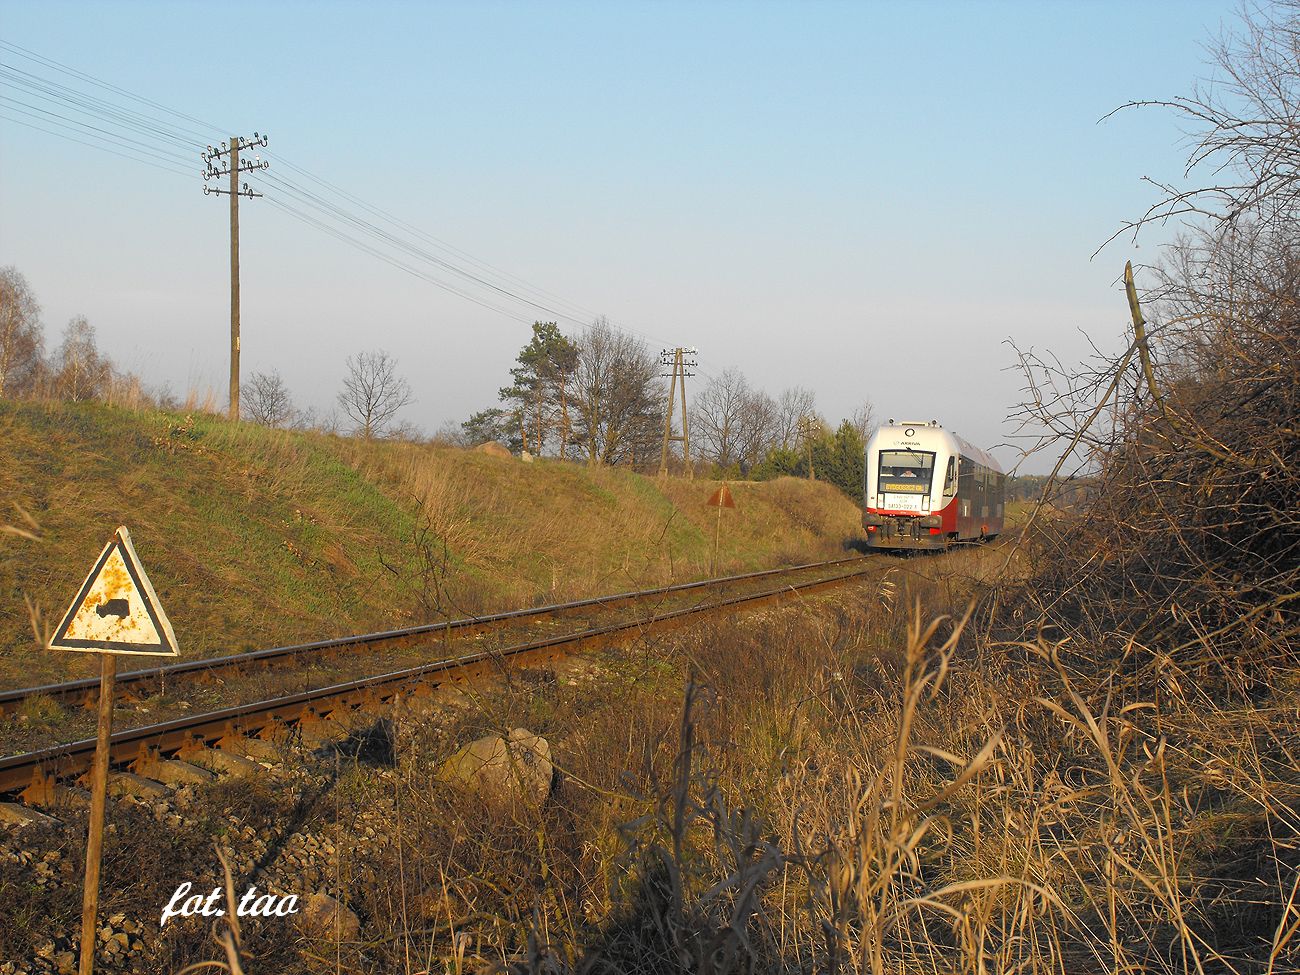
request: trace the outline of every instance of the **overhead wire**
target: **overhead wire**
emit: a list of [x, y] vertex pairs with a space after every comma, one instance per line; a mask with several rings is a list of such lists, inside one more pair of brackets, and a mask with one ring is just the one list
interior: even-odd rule
[[110, 140], [161, 159], [166, 159], [184, 164], [186, 160], [178, 153], [157, 149], [151, 145], [87, 123], [0, 94], [0, 102], [9, 104], [2, 107], [35, 118], [39, 118], [63, 127], [88, 130], [84, 134], [96, 133], [96, 137]]
[[277, 185], [313, 208], [354, 227], [361, 232], [376, 238], [417, 259], [433, 265], [547, 314], [573, 321], [580, 326], [589, 323], [560, 313], [554, 309], [509, 290], [467, 270], [458, 267], [386, 231], [365, 219], [345, 211], [326, 200], [285, 181], [270, 171], [265, 171], [261, 177], [273, 185]]
[[[274, 152], [266, 156], [321, 188], [319, 192], [290, 177], [268, 170], [258, 175], [278, 190], [321, 215], [315, 218], [283, 200], [274, 201], [279, 208], [300, 221], [447, 292], [518, 322], [528, 319], [452, 285], [384, 251], [384, 247], [504, 298], [548, 315], [584, 327], [601, 317], [594, 311], [530, 283], [418, 228], [413, 224], [358, 197]], [[0, 38], [0, 52], [7, 52], [194, 126], [158, 118], [45, 78], [11, 64], [0, 63], [0, 84], [38, 99], [55, 102], [96, 121], [120, 125], [135, 133], [164, 140], [176, 149], [188, 150], [213, 144], [223, 129]], [[187, 163], [186, 157], [105, 128], [0, 94], [0, 99], [16, 104], [14, 110], [90, 138], [89, 142], [5, 115], [12, 122], [180, 175], [181, 171], [161, 163]], [[606, 319], [613, 328], [646, 340], [670, 344], [631, 326]], [[336, 202], [342, 200], [400, 231], [396, 233]], [[454, 255], [460, 263], [432, 253], [419, 242]], [[372, 239], [373, 245], [354, 238], [348, 230]], [[154, 162], [139, 155], [140, 151], [153, 157]]]
[[277, 163], [326, 188], [373, 215], [411, 233], [424, 242], [444, 250], [486, 271], [498, 274], [528, 292], [561, 304], [590, 320], [597, 318], [598, 313], [532, 284], [520, 277], [472, 255], [389, 212], [366, 202], [333, 183], [308, 171], [282, 156], [277, 152], [268, 152], [267, 156]]
[[85, 146], [112, 154], [116, 156], [138, 162], [169, 173], [187, 178], [192, 178], [192, 171], [167, 166], [138, 155], [121, 151], [110, 147], [102, 141], [98, 143], [84, 140], [25, 120], [12, 117], [0, 110], [0, 117], [14, 123], [36, 130]]
[[145, 105], [171, 116], [192, 122], [201, 127], [194, 132], [202, 131], [204, 140], [209, 139], [212, 131], [231, 131], [227, 128], [214, 126], [210, 123], [170, 108], [157, 102], [105, 81], [26, 48], [0, 38], [0, 48], [31, 61], [48, 66], [92, 85]]
[[204, 148], [203, 144], [162, 122], [51, 80], [42, 78], [13, 65], [0, 61], [0, 83], [12, 89], [23, 91], [28, 96], [63, 104], [86, 114], [132, 128], [142, 134], [164, 139], [186, 148]]
[[273, 197], [267, 196], [265, 201], [273, 207], [286, 213], [292, 217], [321, 231], [398, 269], [468, 301], [517, 321], [527, 321], [518, 315], [451, 286], [411, 266], [300, 210]]

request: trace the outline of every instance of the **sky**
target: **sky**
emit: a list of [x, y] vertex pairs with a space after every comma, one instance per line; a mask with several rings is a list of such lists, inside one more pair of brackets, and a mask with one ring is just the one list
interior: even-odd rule
[[[1067, 361], [1123, 346], [1128, 312], [1118, 280], [1125, 261], [1155, 261], [1164, 230], [1100, 245], [1156, 199], [1143, 177], [1176, 182], [1183, 175], [1188, 138], [1168, 112], [1136, 109], [1099, 121], [1126, 100], [1173, 98], [1212, 74], [1207, 46], [1236, 20], [1233, 2], [1125, 3], [89, 3], [1, 0], [0, 73], [0, 266], [15, 265], [40, 299], [49, 348], [72, 316], [85, 314], [113, 361], [157, 387], [226, 396], [229, 337], [228, 200], [203, 194], [201, 144], [266, 132], [271, 170], [248, 181], [267, 196], [240, 202], [242, 373], [278, 370], [299, 406], [330, 414], [351, 354], [380, 348], [395, 356], [416, 397], [401, 416], [429, 432], [493, 404], [534, 319], [556, 320], [570, 333], [600, 314], [653, 347], [698, 347], [699, 368], [689, 393], [730, 367], [775, 396], [791, 385], [813, 389], [821, 414], [835, 423], [869, 399], [878, 418], [934, 418], [981, 447], [1011, 443], [1022, 383], [1012, 345], [1051, 351]], [[285, 212], [320, 216], [295, 189], [418, 243], [423, 253], [499, 287], [498, 291], [425, 259], [400, 258], [424, 276], [412, 275]], [[145, 115], [157, 132], [124, 128], [101, 103], [91, 116], [21, 85], [34, 77]], [[346, 232], [391, 257], [397, 253], [350, 225]], [[1045, 471], [1055, 458], [1037, 455], [1021, 471]], [[1010, 466], [1019, 451], [1003, 445], [993, 453]], [[106, 152], [110, 132], [133, 141]]]

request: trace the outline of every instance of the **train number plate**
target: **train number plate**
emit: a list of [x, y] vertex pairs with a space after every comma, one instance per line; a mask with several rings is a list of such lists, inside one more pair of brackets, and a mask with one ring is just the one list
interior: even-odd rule
[[921, 511], [922, 496], [908, 494], [890, 493], [885, 496], [885, 503], [883, 507], [890, 510], [905, 511]]

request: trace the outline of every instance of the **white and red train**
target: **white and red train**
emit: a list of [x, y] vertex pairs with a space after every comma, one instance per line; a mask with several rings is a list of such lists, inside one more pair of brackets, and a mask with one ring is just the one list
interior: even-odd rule
[[890, 423], [875, 430], [866, 447], [863, 522], [869, 547], [881, 549], [942, 550], [957, 542], [990, 539], [1001, 533], [1004, 524], [1005, 474], [990, 455], [940, 427], [936, 421]]

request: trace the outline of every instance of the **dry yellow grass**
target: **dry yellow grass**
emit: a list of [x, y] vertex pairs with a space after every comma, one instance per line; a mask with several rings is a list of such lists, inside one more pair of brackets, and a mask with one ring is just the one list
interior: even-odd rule
[[[708, 574], [712, 557], [713, 511], [703, 506], [712, 485], [659, 481], [624, 470], [545, 461], [528, 464], [452, 448], [381, 442], [367, 444], [330, 435], [270, 430], [198, 413], [136, 412], [100, 404], [0, 403], [0, 522], [20, 529], [0, 535], [0, 591], [11, 594], [0, 610], [0, 683], [25, 686], [88, 670], [81, 656], [39, 652], [31, 618], [55, 623], [109, 532], [126, 523], [174, 624], [185, 655], [221, 653], [695, 578]], [[857, 530], [853, 503], [823, 484], [736, 485], [739, 508], [724, 512], [719, 572], [838, 556]]]

